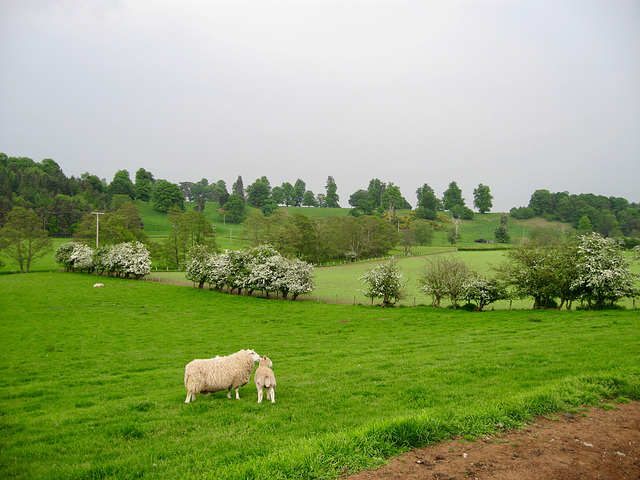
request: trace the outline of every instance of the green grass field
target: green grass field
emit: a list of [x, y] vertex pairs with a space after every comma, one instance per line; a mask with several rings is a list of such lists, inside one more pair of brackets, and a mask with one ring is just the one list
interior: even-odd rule
[[[640, 399], [640, 315], [631, 311], [503, 311], [476, 313], [426, 307], [383, 309], [377, 307], [269, 300], [224, 294], [206, 290], [82, 274], [38, 273], [0, 276], [0, 370], [0, 478], [40, 479], [217, 478], [233, 479], [336, 478], [344, 473], [378, 465], [388, 456], [416, 446], [440, 441], [453, 435], [487, 435], [499, 426], [517, 427], [533, 415], [549, 413], [605, 398]], [[233, 353], [242, 348], [251, 348], [272, 358], [278, 383], [276, 404], [256, 404], [256, 389], [251, 383], [241, 389], [241, 400], [227, 400], [223, 391], [184, 405], [183, 367], [189, 360]], [[99, 278], [105, 288], [91, 287]]]
[[[365, 297], [361, 290], [365, 289], [364, 282], [357, 280], [369, 270], [387, 260], [358, 263], [338, 263], [334, 266], [318, 267], [314, 268], [315, 290], [309, 294], [300, 296], [300, 300], [358, 305], [371, 305], [371, 299]], [[418, 280], [426, 263], [435, 255], [452, 255], [462, 260], [477, 273], [490, 276], [496, 274], [490, 268], [503, 262], [505, 250], [454, 251], [443, 247], [425, 247], [419, 252], [421, 256], [407, 257], [398, 257], [398, 266], [404, 275], [403, 280], [407, 283], [406, 287], [407, 297], [398, 303], [398, 306], [410, 306], [431, 305], [431, 299], [420, 292], [418, 286]], [[183, 272], [152, 272], [148, 279], [152, 281], [194, 286], [193, 282], [187, 281]], [[487, 310], [530, 309], [534, 306], [532, 299], [498, 301], [486, 307]], [[627, 298], [616, 303], [620, 306], [631, 310], [635, 305], [632, 299]], [[640, 274], [640, 264], [632, 263], [630, 269], [632, 273]], [[443, 299], [442, 307], [450, 305], [449, 299]], [[376, 298], [372, 305], [380, 305], [382, 300]], [[630, 263], [632, 254], [627, 253]], [[573, 308], [579, 307], [577, 302]]]

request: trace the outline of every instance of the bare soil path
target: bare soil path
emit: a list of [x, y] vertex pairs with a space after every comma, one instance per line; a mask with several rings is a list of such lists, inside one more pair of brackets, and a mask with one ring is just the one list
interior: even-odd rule
[[583, 480], [589, 479], [612, 480], [640, 480], [640, 401], [623, 404], [616, 404], [614, 409], [595, 407], [586, 407], [578, 413], [562, 413], [535, 418], [522, 430], [505, 432], [471, 442], [460, 439], [453, 439], [444, 443], [411, 451], [390, 461], [389, 465], [370, 471], [365, 471], [344, 478], [351, 480], [387, 480], [396, 479], [429, 480], [464, 480], [468, 479], [489, 480]]

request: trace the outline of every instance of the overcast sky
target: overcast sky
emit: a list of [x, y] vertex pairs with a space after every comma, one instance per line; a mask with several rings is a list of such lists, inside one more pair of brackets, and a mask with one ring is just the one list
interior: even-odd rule
[[0, 152], [40, 160], [52, 157], [68, 176], [90, 172], [110, 182], [117, 170], [129, 170], [132, 180], [140, 166], [171, 182], [225, 179], [229, 188], [241, 174], [245, 187], [264, 174], [273, 186], [302, 179], [313, 193], [324, 193], [328, 175], [335, 177], [341, 205], [347, 207], [349, 196], [375, 178], [398, 185], [410, 204], [416, 205], [416, 189], [427, 182], [440, 197], [451, 181], [457, 181], [469, 206], [479, 182], [491, 187], [496, 212], [527, 204], [535, 189], [616, 196], [640, 203], [640, 0], [435, 1], [423, 0], [0, 0]]

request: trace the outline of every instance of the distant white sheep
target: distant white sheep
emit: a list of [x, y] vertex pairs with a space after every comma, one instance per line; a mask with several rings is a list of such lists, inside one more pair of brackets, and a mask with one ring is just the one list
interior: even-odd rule
[[263, 398], [263, 388], [267, 388], [267, 400], [269, 400], [273, 403], [275, 403], [275, 390], [276, 382], [274, 374], [270, 367], [274, 366], [272, 362], [268, 357], [264, 356], [260, 360], [259, 366], [255, 374], [254, 378], [258, 393], [258, 403], [261, 403]]
[[256, 361], [260, 361], [260, 357], [254, 350], [241, 350], [231, 355], [206, 359], [196, 359], [186, 365], [184, 383], [188, 391], [185, 403], [195, 400], [197, 393], [207, 394], [224, 390], [228, 390], [227, 397], [231, 399], [231, 390], [236, 389], [236, 399], [239, 399], [239, 388], [248, 383]]
[[104, 286], [104, 284], [102, 283], [97, 283], [92, 286], [95, 288], [105, 287]]

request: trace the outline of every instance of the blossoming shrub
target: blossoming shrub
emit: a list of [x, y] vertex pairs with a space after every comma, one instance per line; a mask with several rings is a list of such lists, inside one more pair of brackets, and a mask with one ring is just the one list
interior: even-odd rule
[[91, 271], [95, 269], [93, 261], [94, 251], [88, 246], [84, 244], [76, 242], [69, 242], [58, 247], [54, 254], [54, 258], [57, 264], [69, 271]]
[[210, 254], [197, 249], [193, 249], [187, 264], [186, 278], [202, 285], [207, 282], [215, 289], [227, 288], [230, 293], [237, 291], [240, 295], [243, 290], [250, 295], [257, 290], [265, 293], [268, 298], [271, 293], [279, 292], [285, 298], [296, 299], [299, 295], [312, 292], [315, 287], [312, 278], [312, 264], [296, 259], [288, 259], [282, 256], [270, 245], [262, 245], [248, 250], [227, 250], [221, 253]]
[[62, 246], [58, 247], [54, 253], [54, 259], [57, 264], [62, 267], [67, 271], [71, 271], [73, 267], [73, 263], [71, 260], [71, 255], [73, 251], [76, 242], [70, 242], [60, 245]]
[[149, 252], [142, 243], [135, 241], [93, 249], [81, 243], [71, 242], [60, 246], [56, 251], [54, 257], [57, 263], [69, 271], [95, 271], [99, 273], [112, 273], [118, 276], [141, 278], [149, 273], [151, 262]]
[[463, 289], [462, 298], [470, 302], [475, 302], [477, 311], [481, 311], [485, 306], [490, 304], [507, 296], [506, 292], [497, 279], [493, 278], [486, 278], [479, 275], [464, 282]]
[[403, 274], [398, 270], [396, 259], [391, 260], [375, 267], [359, 278], [368, 286], [368, 290], [361, 290], [367, 298], [383, 298], [383, 307], [394, 305], [398, 300], [402, 300], [406, 295], [404, 288], [406, 284], [402, 282]]
[[578, 245], [578, 261], [576, 265], [576, 276], [570, 287], [578, 292], [578, 297], [587, 301], [590, 308], [601, 308], [611, 306], [619, 299], [637, 294], [634, 285], [634, 277], [629, 268], [629, 263], [625, 258], [621, 247], [612, 239], [603, 237], [596, 233], [580, 237]]
[[199, 284], [198, 286], [201, 290], [207, 280], [207, 261], [212, 255], [207, 247], [203, 245], [195, 245], [188, 253], [185, 276], [189, 280]]

